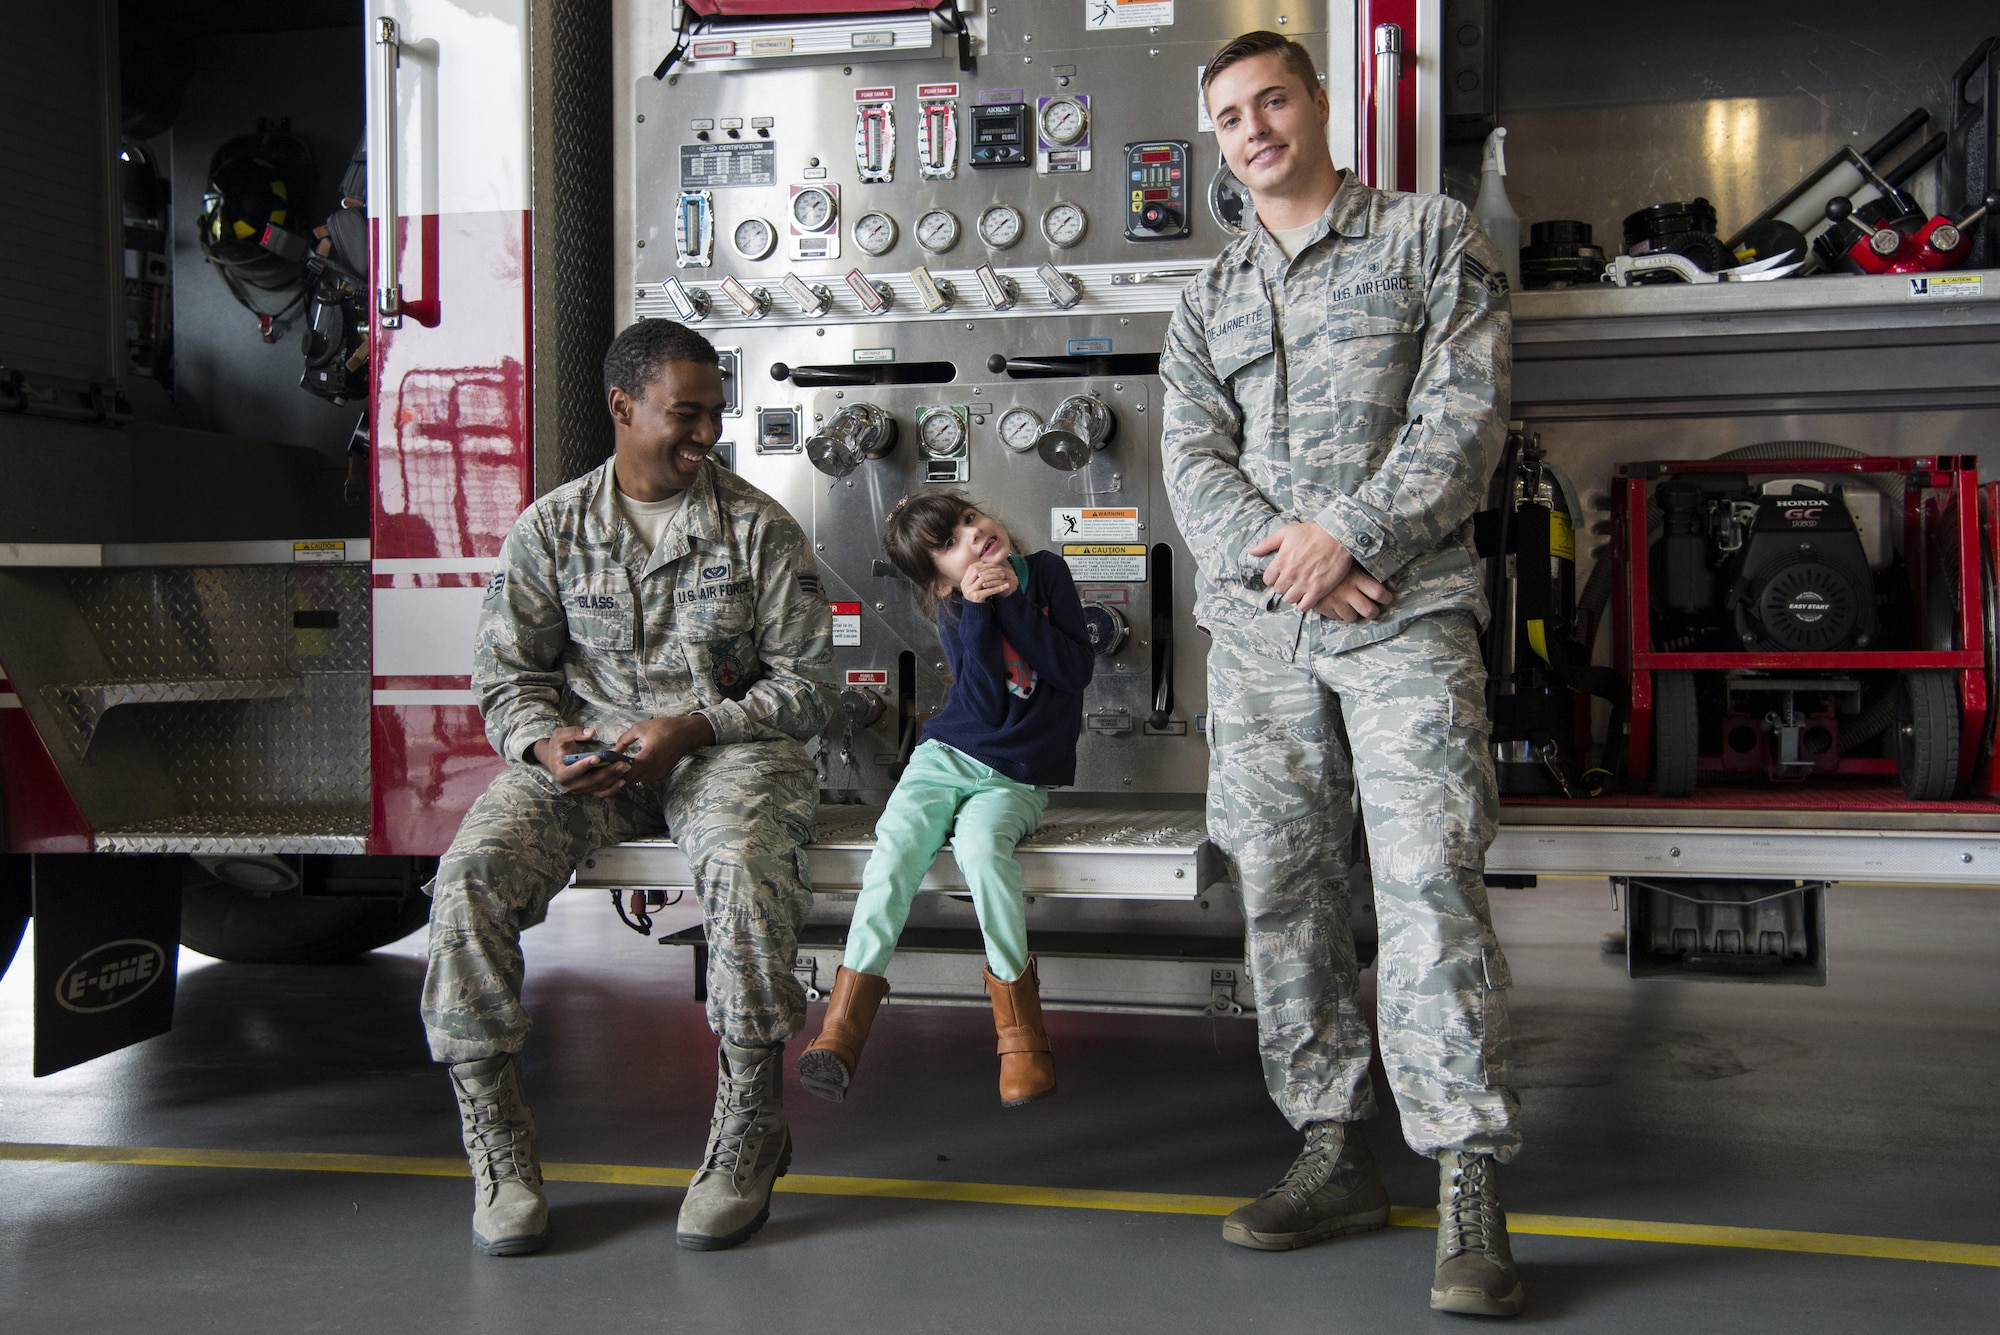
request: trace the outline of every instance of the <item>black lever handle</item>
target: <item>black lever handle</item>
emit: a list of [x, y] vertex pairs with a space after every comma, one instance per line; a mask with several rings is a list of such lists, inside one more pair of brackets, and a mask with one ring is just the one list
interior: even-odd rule
[[790, 382], [801, 387], [870, 385], [874, 383], [874, 373], [868, 370], [848, 370], [844, 368], [823, 366], [803, 366], [793, 367], [779, 361], [771, 366], [770, 373], [773, 380]]
[[1165, 729], [1171, 721], [1174, 704], [1173, 673], [1173, 583], [1172, 548], [1163, 542], [1154, 546], [1152, 554], [1153, 572], [1151, 634], [1151, 672], [1153, 687], [1152, 709], [1147, 722], [1156, 730]]

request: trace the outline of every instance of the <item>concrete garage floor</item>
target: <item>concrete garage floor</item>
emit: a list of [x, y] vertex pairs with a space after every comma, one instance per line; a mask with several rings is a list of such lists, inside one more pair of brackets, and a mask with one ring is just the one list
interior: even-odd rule
[[[1281, 1173], [1298, 1144], [1263, 1095], [1249, 1022], [1054, 1015], [1061, 1093], [1026, 1111], [997, 1107], [988, 1017], [980, 1011], [887, 1008], [851, 1101], [825, 1105], [790, 1086], [799, 1174], [879, 1180], [778, 1195], [767, 1229], [734, 1252], [688, 1254], [672, 1241], [678, 1188], [624, 1183], [698, 1162], [711, 1096], [715, 1046], [690, 995], [689, 955], [632, 936], [599, 894], [570, 893], [527, 942], [536, 1033], [527, 1078], [552, 1170], [606, 1180], [552, 1183], [556, 1244], [540, 1257], [496, 1261], [472, 1253], [448, 1082], [428, 1061], [416, 1017], [421, 937], [344, 968], [219, 966], [185, 955], [175, 1033], [39, 1082], [28, 1077], [32, 1016], [25, 968], [0, 981], [0, 1327], [9, 1330], [478, 1330], [1356, 1332], [1471, 1329], [1480, 1322], [1426, 1310], [1432, 1233], [1410, 1226], [1288, 1254], [1257, 1254], [1222, 1244], [1213, 1214], [1172, 1213], [1162, 1193], [1246, 1197]], [[1630, 982], [1596, 943], [1616, 923], [1604, 883], [1568, 881], [1494, 895], [1514, 971], [1520, 1083], [1531, 1147], [1502, 1178], [1509, 1208], [1582, 1236], [1515, 1234], [1531, 1305], [1515, 1329], [1803, 1332], [1992, 1330], [1999, 1310], [2000, 897], [1973, 891], [1839, 887], [1829, 896], [1830, 984], [1823, 989]], [[1151, 1193], [1136, 1210], [991, 1203], [868, 1196], [885, 1180], [1065, 1187], [1102, 1206], [1106, 1192]], [[1371, 1128], [1395, 1202], [1432, 1205], [1436, 1179], [1383, 1115]], [[162, 1148], [157, 1164], [51, 1162], [47, 1144]], [[1914, 1240], [1969, 1244], [1950, 1262], [1832, 1255]], [[1707, 1246], [1619, 1240], [1658, 1222], [1702, 1226]], [[366, 1172], [304, 1170], [297, 1153], [394, 1156]], [[1715, 1231], [1730, 1227], [1886, 1238], [1886, 1244]], [[257, 1167], [188, 1167], [203, 1151], [250, 1152]]]

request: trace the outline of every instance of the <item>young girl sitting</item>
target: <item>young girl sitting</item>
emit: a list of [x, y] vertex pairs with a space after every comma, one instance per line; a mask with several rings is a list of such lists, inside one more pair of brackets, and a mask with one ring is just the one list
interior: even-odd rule
[[1055, 1092], [1050, 1042], [1043, 1028], [1035, 960], [1027, 953], [1021, 870], [1012, 851], [1040, 822], [1050, 786], [1073, 783], [1083, 694], [1095, 662], [1074, 582], [1061, 556], [1042, 550], [1025, 556], [1004, 525], [953, 492], [928, 492], [899, 501], [886, 520], [882, 543], [892, 563], [915, 585], [927, 611], [934, 612], [952, 679], [944, 709], [930, 721], [881, 817], [822, 1031], [796, 1064], [803, 1085], [821, 1098], [843, 1101], [878, 1006], [890, 988], [883, 975], [923, 877], [948, 836], [975, 905], [986, 948], [985, 984], [995, 1012], [1003, 1106], [1018, 1107]]

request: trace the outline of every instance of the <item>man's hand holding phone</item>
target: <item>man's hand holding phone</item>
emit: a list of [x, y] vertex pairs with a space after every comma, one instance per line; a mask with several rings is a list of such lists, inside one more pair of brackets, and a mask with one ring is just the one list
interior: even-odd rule
[[562, 726], [550, 736], [535, 743], [534, 758], [565, 791], [585, 796], [608, 797], [621, 790], [630, 779], [631, 763], [617, 750], [597, 742], [594, 727]]

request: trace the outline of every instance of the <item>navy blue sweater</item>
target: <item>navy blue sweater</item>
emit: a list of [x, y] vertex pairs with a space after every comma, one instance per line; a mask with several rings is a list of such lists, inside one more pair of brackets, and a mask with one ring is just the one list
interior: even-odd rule
[[[955, 593], [939, 605], [938, 630], [953, 679], [944, 709], [927, 724], [923, 737], [945, 743], [1019, 783], [1044, 786], [1073, 784], [1084, 691], [1092, 678], [1095, 660], [1074, 582], [1062, 557], [1042, 550], [1026, 557], [1028, 573], [1021, 587], [1006, 596], [972, 604]], [[1012, 691], [1003, 649], [1003, 636], [1037, 677], [1025, 698], [1019, 666]]]

